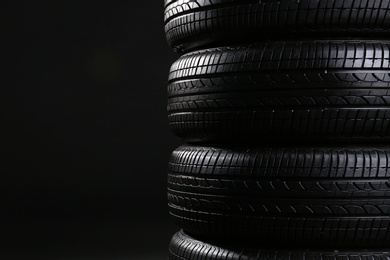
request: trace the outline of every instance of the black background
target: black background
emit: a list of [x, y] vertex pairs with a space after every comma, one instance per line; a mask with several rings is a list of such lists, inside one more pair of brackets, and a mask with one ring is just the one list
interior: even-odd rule
[[2, 236], [7, 242], [2, 244], [1, 252], [11, 259], [166, 259], [169, 239], [178, 228], [171, 223], [167, 212], [166, 185], [167, 162], [171, 152], [181, 142], [169, 132], [166, 116], [166, 83], [170, 64], [178, 57], [165, 42], [163, 18], [163, 0], [155, 1], [107, 1], [103, 3], [92, 1], [73, 2], [69, 1], [0, 1], [3, 76], [1, 101], [2, 107], [1, 196]]

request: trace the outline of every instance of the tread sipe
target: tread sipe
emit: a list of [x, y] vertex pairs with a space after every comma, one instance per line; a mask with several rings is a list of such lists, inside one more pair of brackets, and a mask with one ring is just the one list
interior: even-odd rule
[[212, 244], [207, 242], [203, 242], [186, 234], [182, 230], [174, 235], [170, 243], [169, 250], [169, 260], [191, 260], [195, 259], [210, 260], [288, 260], [298, 260], [302, 259], [311, 260], [386, 260], [390, 259], [390, 249], [378, 250], [366, 250], [362, 249], [356, 250], [332, 250], [328, 249], [316, 250], [305, 250], [295, 249], [291, 250], [285, 249], [271, 249], [255, 247], [250, 248], [246, 247], [242, 248], [235, 246], [216, 244]]
[[372, 38], [386, 37], [390, 31], [390, 0], [385, 0], [180, 0], [176, 1], [166, 1], [165, 8], [165, 31], [169, 44], [179, 52], [185, 52], [210, 46], [249, 42], [267, 38], [280, 39], [314, 37], [349, 37]]
[[171, 217], [185, 230], [193, 234], [243, 241], [251, 240], [260, 241], [264, 244], [287, 241], [291, 244], [303, 246], [324, 244], [338, 246], [385, 246], [390, 244], [390, 146], [372, 147], [276, 147], [250, 148], [222, 148], [183, 146], [174, 151], [171, 158], [168, 179], [168, 198]]
[[245, 46], [237, 46], [209, 49], [190, 53], [183, 56], [172, 65], [169, 78], [168, 95], [168, 117], [171, 128], [175, 134], [188, 142], [207, 141], [235, 141], [250, 140], [251, 142], [269, 140], [331, 140], [348, 141], [352, 140], [377, 141], [390, 140], [390, 41], [336, 41], [310, 41], [259, 43]]

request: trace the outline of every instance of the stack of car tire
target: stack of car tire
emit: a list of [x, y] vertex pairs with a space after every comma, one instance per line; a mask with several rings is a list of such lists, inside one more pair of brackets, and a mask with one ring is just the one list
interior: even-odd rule
[[168, 184], [169, 210], [173, 220], [184, 229], [174, 236], [170, 245], [170, 260], [216, 259], [390, 259], [390, 123], [390, 0], [165, 0], [165, 29], [169, 44], [182, 55], [171, 67], [168, 89], [168, 119], [173, 132], [187, 144], [174, 151], [169, 163]]

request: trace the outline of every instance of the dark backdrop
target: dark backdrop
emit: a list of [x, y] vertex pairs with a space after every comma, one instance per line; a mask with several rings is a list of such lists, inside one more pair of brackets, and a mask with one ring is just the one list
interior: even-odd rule
[[165, 42], [163, 23], [163, 0], [155, 1], [107, 1], [103, 3], [92, 1], [0, 1], [3, 77], [1, 85], [2, 122], [1, 155], [1, 195], [2, 235], [7, 241], [1, 251], [10, 259], [122, 259], [166, 259], [169, 240], [177, 228], [171, 223], [167, 212], [166, 185], [167, 162], [171, 151], [181, 143], [169, 132], [166, 116], [166, 82], [170, 65], [177, 57]]

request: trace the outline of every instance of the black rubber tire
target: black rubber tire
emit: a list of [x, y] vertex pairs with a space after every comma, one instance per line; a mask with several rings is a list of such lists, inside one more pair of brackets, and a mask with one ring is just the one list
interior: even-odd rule
[[172, 65], [169, 78], [168, 95], [168, 117], [171, 128], [175, 134], [188, 142], [209, 141], [239, 141], [247, 140], [251, 142], [269, 140], [336, 140], [340, 141], [361, 140], [377, 141], [390, 140], [390, 72], [389, 67], [390, 41], [304, 41], [302, 42], [285, 42], [259, 43], [251, 45], [210, 49], [191, 53], [183, 56]]
[[390, 249], [375, 250], [369, 249], [371, 250], [361, 248], [357, 250], [348, 250], [324, 249], [319, 250], [309, 249], [284, 249], [266, 248], [259, 246], [255, 246], [251, 248], [247, 246], [243, 247], [220, 244], [220, 243], [207, 242], [201, 241], [181, 231], [174, 235], [170, 243], [169, 250], [169, 260], [192, 260], [196, 259], [209, 260], [280, 260], [335, 260], [386, 260], [390, 259]]
[[268, 245], [285, 241], [299, 246], [318, 245], [324, 244], [338, 246], [390, 246], [390, 146], [373, 147], [294, 147], [232, 148], [222, 148], [183, 146], [174, 151], [170, 161], [170, 169], [168, 177], [168, 196], [170, 213], [175, 222], [185, 230], [193, 234], [242, 241], [256, 240]]
[[247, 0], [184, 0], [180, 1], [167, 1], [165, 8], [165, 29], [167, 38], [170, 45], [179, 52], [185, 52], [210, 46], [226, 45], [226, 44], [251, 42], [261, 39], [284, 39], [312, 37], [316, 38], [321, 37], [371, 37], [375, 38], [386, 37], [390, 32], [390, 0], [384, 0]]

